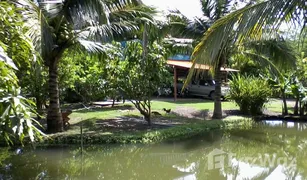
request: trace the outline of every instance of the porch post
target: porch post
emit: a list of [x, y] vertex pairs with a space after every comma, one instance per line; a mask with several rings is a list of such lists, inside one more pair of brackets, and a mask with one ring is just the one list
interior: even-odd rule
[[225, 82], [228, 83], [228, 71], [226, 71], [226, 73], [224, 74], [226, 74], [225, 78]]
[[178, 100], [177, 99], [177, 70], [176, 66], [173, 66], [174, 70], [174, 101]]

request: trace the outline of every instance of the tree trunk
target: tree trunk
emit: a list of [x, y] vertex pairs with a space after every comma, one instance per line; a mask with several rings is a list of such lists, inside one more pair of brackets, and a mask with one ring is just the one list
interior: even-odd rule
[[304, 115], [304, 103], [302, 106], [302, 101], [299, 101], [299, 115], [302, 116]]
[[214, 102], [214, 106], [213, 119], [222, 119], [222, 112], [221, 95], [221, 84], [222, 74], [220, 68], [221, 70], [221, 66], [222, 62], [220, 63], [218, 63], [217, 67], [215, 67], [214, 77], [215, 81], [215, 90], [214, 95], [215, 93]]
[[38, 120], [41, 120], [41, 116], [43, 115], [43, 103], [39, 95], [38, 95], [35, 97], [36, 101], [36, 109], [38, 114], [37, 117]]
[[299, 105], [299, 97], [297, 97], [296, 100], [294, 108], [294, 115], [298, 115]]
[[[146, 67], [145, 69], [148, 59], [148, 38], [147, 25], [145, 22], [144, 26], [143, 35], [143, 45], [142, 43], [143, 52], [142, 56], [143, 56], [142, 66], [144, 71], [146, 71]], [[144, 119], [148, 122], [148, 126], [151, 126], [151, 109], [149, 105], [148, 109], [148, 113], [145, 112], [143, 115], [144, 115]], [[147, 82], [150, 83], [150, 81]], [[144, 104], [146, 101], [145, 99], [145, 101]]]
[[[146, 99], [143, 103], [144, 103], [143, 107], [145, 108], [143, 109], [140, 110], [140, 111], [142, 115], [143, 115], [145, 120], [147, 121], [149, 127], [150, 126], [152, 125], [151, 118], [151, 109], [150, 102], [148, 99], [148, 104], [146, 103]], [[147, 106], [147, 110], [145, 107]]]
[[115, 105], [115, 97], [113, 97], [112, 101], [113, 99], [112, 103], [112, 107], [116, 106]]
[[144, 118], [147, 122], [149, 127], [150, 126], [152, 125], [151, 118], [151, 114], [150, 113], [145, 115], [144, 114]]
[[284, 90], [282, 91], [283, 105], [283, 110], [282, 114], [284, 115], [288, 115], [288, 110], [287, 106], [286, 97]]
[[63, 121], [60, 106], [59, 98], [58, 79], [58, 67], [57, 60], [52, 61], [54, 62], [50, 62], [49, 69], [49, 96], [50, 102], [48, 110], [47, 119], [47, 131], [50, 133], [62, 132], [63, 130]]

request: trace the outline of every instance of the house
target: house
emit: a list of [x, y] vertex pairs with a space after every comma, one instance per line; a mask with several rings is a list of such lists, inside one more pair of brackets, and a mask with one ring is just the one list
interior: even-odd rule
[[[174, 100], [178, 99], [177, 98], [177, 86], [178, 78], [186, 78], [189, 72], [193, 65], [190, 55], [193, 49], [192, 42], [193, 44], [193, 39], [170, 38], [169, 38], [164, 39], [170, 42], [168, 43], [172, 43], [174, 48], [177, 48], [177, 51], [182, 53], [179, 53], [169, 58], [168, 58], [167, 62], [168, 66], [172, 67], [174, 78]], [[207, 65], [203, 64], [195, 64], [194, 68], [199, 71], [201, 71], [200, 76], [202, 77], [196, 77], [199, 78], [208, 79], [212, 79], [211, 75], [209, 72], [211, 69], [211, 67]], [[227, 82], [229, 72], [237, 72], [239, 71], [234, 69], [223, 67], [222, 66], [221, 70], [224, 75], [223, 81]]]

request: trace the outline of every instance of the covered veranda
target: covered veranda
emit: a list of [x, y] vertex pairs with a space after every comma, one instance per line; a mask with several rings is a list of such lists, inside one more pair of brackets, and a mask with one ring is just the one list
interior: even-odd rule
[[[177, 91], [178, 91], [177, 87], [178, 77], [182, 77], [187, 76], [187, 74], [192, 67], [193, 63], [191, 61], [175, 60], [168, 60], [167, 63], [169, 66], [173, 68], [174, 84], [174, 99], [176, 102], [177, 98]], [[195, 64], [195, 69], [209, 72], [210, 68], [210, 66], [203, 64]], [[227, 82], [227, 77], [229, 72], [238, 72], [238, 70], [229, 68], [222, 67], [221, 70], [221, 71], [225, 73], [225, 79]]]

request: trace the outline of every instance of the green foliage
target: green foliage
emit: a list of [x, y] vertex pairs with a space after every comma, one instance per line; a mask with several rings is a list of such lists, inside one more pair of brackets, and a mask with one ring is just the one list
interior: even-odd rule
[[228, 98], [232, 100], [240, 107], [240, 111], [244, 114], [249, 115], [256, 115], [261, 114], [264, 106], [268, 101], [272, 93], [272, 91], [269, 87], [267, 81], [263, 80], [263, 79], [251, 76], [243, 76], [237, 75], [239, 76], [234, 76], [232, 80], [230, 82], [230, 89]]
[[148, 121], [150, 121], [151, 107], [150, 103], [153, 93], [157, 91], [158, 88], [170, 84], [170, 75], [166, 67], [166, 62], [167, 54], [165, 49], [161, 46], [155, 42], [148, 47], [148, 54], [147, 59], [143, 57], [144, 50], [141, 43], [136, 41], [127, 42], [127, 46], [124, 50], [124, 60], [121, 64], [122, 67], [121, 82], [119, 83], [121, 92], [124, 96], [124, 97], [132, 102], [145, 118]]
[[22, 93], [27, 95], [27, 97], [35, 99], [36, 107], [37, 111], [41, 114], [42, 114], [42, 110], [48, 99], [48, 85], [47, 81], [48, 77], [48, 68], [44, 67], [40, 59], [37, 59], [39, 60], [29, 62], [31, 64], [28, 69], [28, 73], [24, 76], [19, 78], [20, 85], [22, 89]]
[[232, 55], [228, 62], [228, 65], [235, 69], [239, 70], [241, 74], [248, 75], [257, 76], [264, 70], [260, 67], [262, 66], [258, 63], [257, 63], [250, 58], [246, 56], [242, 53], [236, 53]]
[[35, 98], [38, 109], [41, 109], [41, 105], [46, 101], [46, 81], [47, 71], [43, 68], [41, 63], [39, 57], [35, 58], [35, 54], [27, 36], [25, 35], [28, 29], [24, 27], [23, 21], [21, 15], [16, 12], [22, 9], [18, 9], [11, 5], [2, 1], [0, 4], [0, 14], [3, 14], [0, 18], [0, 37], [1, 41], [5, 44], [5, 50], [8, 55], [13, 61], [19, 70], [15, 72], [18, 79], [18, 83], [21, 88], [22, 94], [27, 94], [27, 96]]
[[[26, 135], [29, 135], [31, 141], [34, 141], [37, 136], [41, 133], [33, 124], [33, 122], [37, 122], [30, 116], [35, 112], [32, 108], [34, 104], [20, 95], [20, 89], [17, 83], [17, 78], [13, 70], [14, 65], [12, 61], [6, 56], [0, 47], [0, 101], [0, 120], [1, 124], [0, 129], [1, 136], [0, 140], [2, 141], [5, 140], [9, 144], [13, 144], [13, 139], [14, 141], [17, 136], [22, 143]], [[11, 61], [11, 64], [6, 62]]]
[[120, 93], [120, 86], [122, 82], [123, 84], [122, 76], [123, 70], [121, 64], [122, 58], [123, 56], [121, 52], [120, 52], [122, 48], [120, 43], [113, 42], [112, 44], [106, 44], [106, 49], [105, 53], [101, 56], [100, 56], [99, 60], [102, 67], [103, 75], [103, 84], [102, 86], [104, 90], [105, 96], [107, 96], [113, 99], [118, 98], [116, 97], [122, 96]]
[[[190, 138], [204, 133], [212, 130], [221, 129], [249, 129], [254, 126], [254, 121], [247, 119], [240, 120], [227, 120], [223, 121], [217, 120], [198, 123], [192, 124], [182, 125], [169, 128], [154, 130], [150, 132], [146, 131], [127, 133], [101, 134], [94, 134], [90, 133], [88, 134], [84, 134], [83, 140], [85, 144], [112, 144], [117, 143], [124, 144], [131, 143], [129, 144], [138, 143], [146, 144], [153, 143], [157, 143], [165, 141], [180, 140]], [[56, 136], [52, 139], [47, 139], [41, 143], [45, 144], [80, 144], [81, 140], [79, 134], [75, 135], [62, 135]]]
[[5, 50], [7, 54], [13, 61], [19, 70], [18, 75], [20, 77], [30, 72], [27, 72], [30, 63], [29, 59], [33, 59], [33, 55], [31, 45], [28, 41], [28, 39], [25, 35], [27, 29], [24, 27], [22, 19], [21, 14], [16, 11], [20, 10], [14, 7], [16, 6], [11, 5], [4, 1], [0, 1], [0, 15], [1, 13], [0, 22], [0, 39], [2, 43], [6, 45], [5, 47], [1, 46], [6, 49]]
[[[20, 95], [22, 93], [18, 83], [18, 79], [15, 72], [21, 64], [25, 64], [29, 63], [27, 53], [31, 51], [31, 45], [27, 42], [23, 32], [21, 17], [17, 15], [16, 9], [12, 6], [4, 2], [0, 2], [0, 43], [0, 115], [0, 132], [1, 134], [0, 141], [4, 141], [8, 144], [13, 144], [13, 141], [17, 139], [22, 143], [27, 134], [32, 142], [38, 137], [41, 132], [33, 125], [34, 120], [31, 115], [35, 114], [33, 107], [35, 104]], [[15, 66], [14, 60], [18, 64]], [[19, 51], [26, 50], [23, 52]]]
[[102, 91], [102, 72], [100, 64], [96, 56], [92, 56], [87, 53], [75, 51], [74, 50], [70, 50], [65, 52], [62, 59], [59, 63], [59, 87], [61, 96], [61, 100], [64, 100], [68, 102], [79, 102], [77, 101], [88, 102], [93, 101], [101, 99], [104, 95]]
[[[105, 48], [102, 44], [114, 39], [120, 40], [124, 39], [122, 35], [130, 35], [139, 30], [141, 26], [146, 22], [150, 24], [153, 23], [153, 14], [155, 13], [153, 9], [144, 5], [141, 1], [123, 1], [119, 0], [105, 1], [71, 1], [67, 0], [54, 2], [55, 1], [38, 1], [34, 2], [31, 0], [14, 0], [9, 1], [16, 4], [20, 7], [27, 7], [20, 10], [26, 25], [28, 29], [27, 33], [31, 39], [36, 48], [49, 70], [49, 79], [48, 83], [49, 87], [49, 107], [47, 117], [48, 132], [58, 132], [63, 131], [63, 121], [60, 114], [60, 104], [58, 82], [58, 66], [63, 56], [64, 52], [71, 48], [79, 50], [85, 50], [92, 53], [99, 53], [104, 52]], [[90, 92], [97, 92], [91, 87], [102, 87], [95, 84], [88, 83]], [[102, 78], [95, 76], [98, 74], [89, 74], [89, 76], [96, 77], [100, 82]]]
[[306, 79], [307, 75], [307, 57], [306, 57], [304, 52], [302, 52], [300, 56], [300, 57], [297, 58], [297, 69], [296, 73], [297, 75], [304, 85], [307, 85], [307, 77]]
[[101, 86], [100, 80], [101, 76], [101, 70], [98, 68], [99, 64], [97, 57], [91, 56], [87, 53], [80, 52], [72, 50], [67, 50], [69, 51], [64, 52], [62, 60], [59, 63], [59, 87], [61, 96], [61, 100], [64, 100], [70, 102], [76, 102], [80, 101], [85, 102], [89, 102], [92, 100], [96, 100], [99, 95]]
[[121, 58], [122, 56], [120, 52], [120, 44], [113, 42], [114, 43], [104, 44], [105, 51], [101, 54], [90, 54], [82, 52], [77, 52], [72, 50], [65, 52], [63, 57], [59, 64], [59, 84], [62, 94], [62, 98], [69, 102], [73, 102], [78, 101], [81, 96], [81, 101], [86, 102], [96, 101], [105, 99], [107, 97], [115, 98], [115, 97], [119, 96], [118, 86], [121, 70], [120, 65]]

